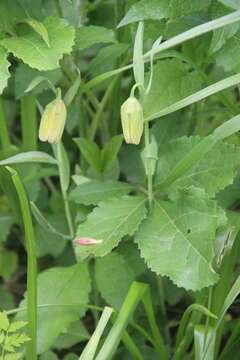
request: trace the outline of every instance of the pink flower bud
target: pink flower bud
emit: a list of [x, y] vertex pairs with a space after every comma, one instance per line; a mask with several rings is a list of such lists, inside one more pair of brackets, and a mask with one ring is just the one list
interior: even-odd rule
[[103, 240], [99, 240], [90, 238], [77, 238], [73, 240], [73, 242], [83, 245], [93, 245], [102, 243]]

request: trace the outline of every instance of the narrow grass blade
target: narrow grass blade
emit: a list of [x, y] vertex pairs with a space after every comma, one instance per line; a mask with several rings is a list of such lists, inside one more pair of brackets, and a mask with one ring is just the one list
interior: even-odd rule
[[205, 342], [211, 339], [211, 346], [209, 346], [207, 351], [205, 354], [205, 360], [213, 360], [214, 358], [214, 354], [215, 342], [216, 332], [214, 328], [213, 327], [209, 327], [202, 325], [197, 325], [194, 330], [194, 344], [195, 356], [195, 360], [203, 360], [203, 358]]
[[139, 22], [137, 30], [134, 44], [133, 57], [133, 69], [135, 81], [136, 83], [141, 85], [144, 89], [144, 70], [143, 49], [143, 40], [144, 24], [143, 22]]
[[197, 304], [192, 304], [186, 309], [181, 319], [178, 330], [176, 342], [176, 347], [178, 347], [184, 336], [186, 329], [187, 326], [190, 319], [191, 315], [193, 311], [197, 311], [207, 316], [212, 318], [217, 319], [217, 317], [205, 307], [203, 305]]
[[161, 117], [181, 109], [187, 106], [197, 102], [221, 91], [228, 88], [233, 86], [239, 84], [240, 80], [240, 74], [236, 74], [229, 77], [223, 80], [217, 82], [181, 100], [167, 107], [156, 113], [152, 114], [144, 120], [146, 121], [150, 121]]
[[[240, 293], [240, 274], [237, 279], [233, 285], [226, 298], [223, 305], [217, 321], [214, 327], [214, 331], [217, 332], [221, 324], [228, 309], [232, 304]], [[205, 344], [203, 358], [200, 360], [208, 360], [207, 355], [209, 347], [211, 347], [214, 340], [214, 338], [212, 337], [208, 339]]]
[[79, 360], [93, 360], [100, 340], [104, 330], [113, 312], [113, 309], [109, 307], [105, 307], [97, 326], [88, 343], [85, 347], [80, 357], [79, 356]]
[[25, 235], [27, 255], [27, 305], [28, 327], [28, 335], [32, 340], [27, 343], [27, 347], [26, 360], [37, 360], [37, 347], [36, 343], [37, 335], [37, 280], [36, 282], [37, 274], [37, 264], [35, 250], [35, 246], [34, 233], [31, 215], [28, 201], [26, 193], [23, 185], [16, 170], [10, 167], [6, 167], [12, 176], [12, 180], [16, 189], [19, 199], [23, 220]]
[[57, 161], [52, 157], [46, 153], [38, 151], [32, 151], [28, 152], [23, 152], [8, 158], [1, 161], [0, 160], [0, 165], [5, 165], [21, 163], [32, 162], [39, 162], [51, 164], [57, 164]]
[[0, 99], [0, 138], [2, 146], [3, 152], [6, 153], [7, 153], [9, 148], [11, 144], [9, 134], [7, 127], [7, 123], [3, 107], [3, 102], [1, 97]]
[[129, 321], [129, 319], [148, 287], [146, 284], [135, 282], [133, 282], [131, 287], [118, 315], [115, 322], [108, 335], [105, 341], [96, 358], [96, 360], [104, 360], [111, 359], [120, 341]]

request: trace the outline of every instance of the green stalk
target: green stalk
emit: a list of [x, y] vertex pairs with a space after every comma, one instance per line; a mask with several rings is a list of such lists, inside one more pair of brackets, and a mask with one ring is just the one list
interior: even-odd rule
[[19, 200], [22, 213], [25, 235], [27, 255], [27, 306], [28, 328], [28, 334], [31, 339], [27, 344], [26, 359], [29, 360], [37, 360], [37, 264], [35, 250], [35, 240], [33, 227], [30, 209], [29, 204], [25, 190], [23, 185], [16, 170], [12, 168], [7, 166], [7, 170], [11, 173], [13, 182], [17, 192]]
[[37, 124], [36, 105], [36, 101], [34, 95], [30, 94], [29, 94], [21, 98], [21, 125], [23, 146], [23, 150], [26, 151], [33, 151], [37, 150]]
[[161, 355], [161, 359], [164, 360], [168, 360], [169, 358], [168, 353], [166, 348], [161, 334], [157, 325], [153, 308], [152, 303], [150, 290], [148, 289], [145, 293], [142, 299], [149, 323], [155, 343], [155, 346], [157, 350]]
[[0, 96], [0, 138], [4, 155], [7, 154], [11, 144], [9, 135], [7, 127], [7, 123], [6, 118], [4, 113], [3, 104], [2, 98]]
[[[150, 212], [152, 208], [153, 194], [153, 178], [151, 172], [148, 171], [147, 176], [147, 180], [148, 198], [149, 206]], [[150, 143], [150, 137], [149, 126], [148, 122], [145, 122], [144, 125], [144, 132], [145, 144], [145, 148], [148, 148]]]
[[144, 359], [141, 353], [136, 345], [132, 339], [127, 332], [126, 330], [123, 335], [122, 340], [125, 346], [128, 350], [132, 357], [132, 359], [139, 360], [144, 360]]

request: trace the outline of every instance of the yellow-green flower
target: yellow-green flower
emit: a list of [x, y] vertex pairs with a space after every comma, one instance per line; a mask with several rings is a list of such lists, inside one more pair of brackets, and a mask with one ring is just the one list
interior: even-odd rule
[[139, 144], [143, 131], [143, 112], [142, 107], [138, 100], [133, 96], [131, 96], [122, 104], [121, 109], [121, 120], [123, 133], [126, 143], [131, 144]]
[[50, 143], [58, 143], [61, 139], [64, 129], [66, 121], [66, 116], [67, 114], [66, 107], [62, 99], [57, 98], [47, 105], [43, 113], [41, 120], [39, 131], [39, 139], [42, 141], [47, 141]]

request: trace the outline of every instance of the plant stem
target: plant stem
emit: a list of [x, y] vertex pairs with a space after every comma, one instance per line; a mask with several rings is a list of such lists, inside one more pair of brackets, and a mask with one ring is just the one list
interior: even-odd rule
[[[147, 174], [147, 181], [148, 197], [149, 207], [150, 211], [152, 209], [153, 193], [153, 180], [152, 175], [150, 171], [148, 171]], [[150, 144], [150, 139], [149, 124], [150, 123], [146, 122], [144, 124], [144, 134], [145, 144], [145, 148], [148, 148]], [[148, 161], [148, 159], [145, 160]]]
[[6, 118], [4, 113], [3, 104], [2, 98], [0, 98], [0, 138], [2, 145], [3, 153], [6, 154], [11, 144], [9, 134], [8, 132]]
[[22, 132], [23, 150], [26, 151], [33, 151], [37, 149], [37, 128], [36, 107], [36, 103], [34, 95], [30, 94], [29, 94], [21, 98], [21, 128]]
[[54, 0], [54, 2], [56, 10], [58, 16], [62, 18], [63, 17], [62, 10], [59, 0]]

